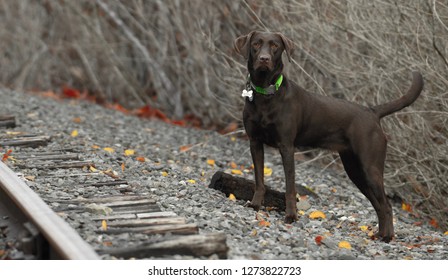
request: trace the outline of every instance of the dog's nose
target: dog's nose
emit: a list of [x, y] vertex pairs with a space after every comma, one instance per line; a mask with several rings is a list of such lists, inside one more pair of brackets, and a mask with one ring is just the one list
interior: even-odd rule
[[271, 58], [270, 55], [260, 55], [259, 58], [260, 62], [264, 62], [265, 63], [269, 62]]

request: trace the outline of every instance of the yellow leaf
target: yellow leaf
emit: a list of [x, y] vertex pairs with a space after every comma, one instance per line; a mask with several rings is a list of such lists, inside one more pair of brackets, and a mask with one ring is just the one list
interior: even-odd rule
[[95, 167], [91, 166], [90, 165], [89, 170], [92, 172], [98, 172], [98, 171]]
[[191, 179], [186, 181], [191, 184], [195, 184], [197, 182], [195, 180]]
[[264, 175], [267, 176], [271, 176], [272, 174], [272, 169], [267, 167], [264, 167]]
[[445, 234], [443, 235], [448, 235], [448, 231], [447, 231], [443, 233]]
[[313, 212], [309, 214], [309, 218], [314, 219], [323, 218], [321, 219], [326, 219], [326, 215], [323, 212], [319, 211], [313, 211]]
[[168, 175], [169, 174], [165, 171], [164, 171], [160, 174], [164, 177], [167, 177]]
[[236, 201], [236, 199], [235, 195], [231, 193], [229, 196], [229, 200], [234, 201]]
[[402, 210], [409, 212], [412, 212], [412, 208], [411, 205], [404, 202], [402, 202]]
[[305, 214], [305, 211], [301, 210], [300, 211], [299, 209], [298, 214], [302, 216]]
[[106, 220], [102, 220], [102, 226], [101, 227], [103, 231], [107, 231], [107, 224]]
[[358, 227], [362, 230], [361, 231], [365, 232], [369, 231], [369, 227], [365, 225]]
[[232, 142], [235, 142], [236, 141], [236, 137], [232, 136], [231, 139]]
[[125, 155], [127, 156], [131, 156], [135, 154], [135, 151], [131, 149], [126, 149], [124, 152]]
[[72, 138], [73, 137], [77, 137], [78, 135], [78, 131], [77, 130], [73, 130], [71, 133]]
[[257, 234], [257, 230], [255, 229], [254, 228], [250, 234], [250, 236], [256, 236]]
[[18, 135], [23, 134], [23, 132], [11, 131], [7, 131], [7, 133], [6, 131], [7, 135], [11, 135], [15, 136]]
[[340, 243], [339, 241], [338, 247], [341, 248], [347, 249], [351, 250], [352, 248], [350, 243], [346, 241], [341, 241]]
[[237, 175], [242, 175], [242, 171], [237, 169], [233, 169], [232, 168], [231, 173]]
[[116, 151], [112, 148], [110, 147], [106, 147], [104, 148], [103, 149], [103, 150], [108, 152], [111, 153], [115, 152]]
[[215, 164], [215, 160], [211, 159], [208, 159], [207, 162], [208, 165], [214, 166]]

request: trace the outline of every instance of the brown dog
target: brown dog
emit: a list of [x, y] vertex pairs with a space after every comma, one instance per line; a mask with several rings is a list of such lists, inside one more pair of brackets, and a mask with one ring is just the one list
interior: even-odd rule
[[392, 208], [385, 194], [383, 183], [383, 173], [387, 142], [380, 124], [381, 118], [402, 109], [415, 101], [424, 87], [421, 73], [414, 72], [412, 85], [406, 95], [394, 101], [369, 108], [343, 100], [309, 93], [282, 75], [283, 64], [281, 57], [284, 50], [290, 61], [294, 47], [293, 42], [281, 34], [254, 31], [238, 38], [234, 42], [235, 51], [246, 58], [249, 75], [244, 95], [246, 99], [243, 115], [244, 125], [250, 140], [250, 149], [254, 165], [256, 186], [251, 206], [258, 210], [264, 199], [265, 189], [263, 181], [264, 155], [263, 145], [266, 144], [279, 149], [282, 158], [286, 182], [286, 215], [285, 222], [290, 223], [297, 219], [294, 157], [295, 147], [301, 146], [325, 148], [338, 152], [348, 176], [373, 205], [379, 220], [379, 236], [387, 243], [394, 237]]

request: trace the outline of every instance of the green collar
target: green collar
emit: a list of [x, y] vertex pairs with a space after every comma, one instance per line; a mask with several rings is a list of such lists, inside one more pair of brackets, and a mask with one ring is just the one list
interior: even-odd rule
[[258, 93], [265, 95], [273, 95], [278, 90], [282, 83], [283, 79], [283, 75], [281, 74], [278, 78], [274, 85], [270, 85], [270, 86], [266, 88], [255, 86], [252, 82], [250, 78], [250, 75], [248, 75], [247, 80], [247, 87], [246, 85], [247, 90], [253, 89]]

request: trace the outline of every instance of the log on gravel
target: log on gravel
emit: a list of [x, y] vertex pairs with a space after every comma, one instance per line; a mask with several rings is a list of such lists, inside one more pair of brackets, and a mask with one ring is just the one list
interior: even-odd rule
[[[255, 187], [255, 182], [241, 177], [236, 177], [218, 170], [213, 176], [211, 180], [209, 187], [220, 191], [226, 194], [226, 196], [233, 194], [237, 199], [242, 200], [248, 201], [252, 200], [253, 194], [253, 190]], [[263, 206], [268, 207], [274, 207], [281, 211], [285, 211], [285, 193], [273, 190], [268, 186], [266, 184], [266, 191]], [[297, 192], [301, 195], [308, 195], [318, 199], [318, 195], [303, 186], [296, 184], [296, 188]]]
[[11, 115], [0, 115], [0, 127], [10, 128], [14, 128], [16, 126], [15, 117]]
[[210, 234], [193, 235], [183, 236], [176, 236], [163, 241], [138, 245], [134, 247], [130, 247], [115, 249], [100, 250], [102, 254], [108, 254], [116, 257], [127, 258], [143, 258], [168, 256], [176, 254], [183, 255], [191, 255], [197, 257], [205, 256], [206, 257], [215, 254], [222, 259], [227, 257], [228, 247], [226, 243], [226, 235], [222, 233], [212, 233]]

